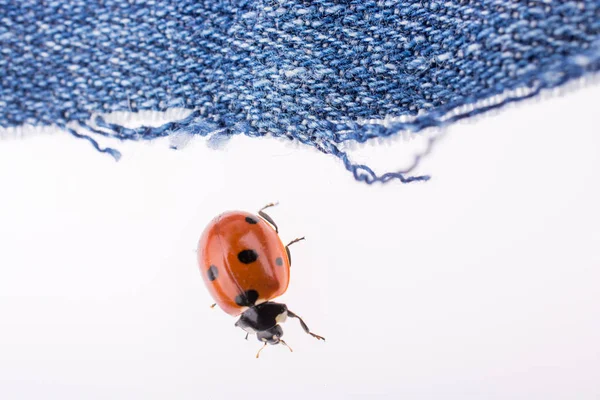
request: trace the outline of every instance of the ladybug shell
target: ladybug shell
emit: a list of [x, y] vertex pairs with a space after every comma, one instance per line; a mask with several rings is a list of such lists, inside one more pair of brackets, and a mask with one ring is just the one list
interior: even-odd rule
[[286, 250], [274, 228], [259, 216], [239, 211], [231, 211], [222, 214], [213, 219], [205, 229], [199, 241], [198, 250], [198, 263], [205, 283], [216, 304], [230, 315], [237, 316], [248, 308], [279, 296], [287, 290], [290, 276], [290, 265]]

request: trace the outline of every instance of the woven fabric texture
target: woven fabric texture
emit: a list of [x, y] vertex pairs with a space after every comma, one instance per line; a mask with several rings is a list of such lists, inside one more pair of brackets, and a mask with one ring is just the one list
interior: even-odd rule
[[[410, 0], [303, 1], [183, 0], [0, 0], [0, 128], [28, 125], [55, 125], [91, 142], [97, 149], [119, 157], [117, 149], [100, 147], [97, 140], [104, 136], [125, 140], [148, 140], [184, 132], [195, 135], [231, 136], [237, 134], [286, 137], [340, 158], [357, 179], [368, 183], [398, 179], [404, 182], [423, 180], [427, 176], [408, 176], [401, 171], [378, 175], [367, 166], [354, 164], [343, 150], [343, 142], [358, 142], [441, 125], [538, 94], [542, 89], [555, 87], [600, 69], [600, 0], [555, 1], [481, 0], [424, 1]], [[101, 115], [117, 111], [164, 110], [177, 107], [193, 110], [188, 117], [156, 127], [129, 128], [106, 121]]]

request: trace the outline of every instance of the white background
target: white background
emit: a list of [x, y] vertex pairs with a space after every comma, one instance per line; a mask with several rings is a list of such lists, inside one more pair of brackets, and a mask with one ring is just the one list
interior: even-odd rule
[[[168, 142], [118, 145], [124, 156], [119, 163], [94, 151], [88, 143], [60, 133], [0, 141], [0, 399], [375, 399], [600, 399], [600, 169], [599, 86], [548, 99], [524, 103], [472, 122], [454, 124], [417, 171], [434, 176], [429, 183], [373, 185], [357, 183], [336, 158], [271, 139], [234, 138], [223, 150], [210, 150], [200, 138], [181, 151], [168, 150]], [[257, 361], [254, 356], [261, 344], [233, 326], [235, 320], [218, 309], [209, 309], [211, 302], [196, 265], [196, 242], [208, 220], [226, 209], [256, 210], [271, 200], [281, 204], [271, 212], [285, 241], [305, 234], [308, 240], [293, 246], [292, 282], [282, 299], [327, 341], [319, 342], [305, 334], [293, 319], [285, 323], [285, 338], [294, 350], [293, 354], [282, 346], [268, 347]], [[391, 144], [355, 150], [354, 157], [389, 170], [407, 163], [396, 156], [409, 142], [398, 140]]]

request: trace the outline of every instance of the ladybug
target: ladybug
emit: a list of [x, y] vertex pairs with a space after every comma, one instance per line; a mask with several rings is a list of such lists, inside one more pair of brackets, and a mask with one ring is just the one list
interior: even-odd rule
[[240, 317], [234, 325], [246, 331], [246, 340], [249, 334], [255, 334], [258, 340], [264, 344], [255, 357], [259, 358], [260, 353], [268, 344], [275, 345], [280, 343], [292, 350], [282, 339], [284, 329], [279, 325], [289, 317], [298, 319], [305, 332], [319, 340], [325, 339], [311, 332], [304, 321], [284, 304], [271, 301], [286, 292], [290, 278], [291, 256], [289, 246], [304, 239], [304, 237], [293, 240], [285, 246], [278, 235], [278, 226], [264, 210], [277, 204], [271, 203], [259, 210], [257, 215], [241, 211], [229, 211], [221, 214], [214, 218], [205, 229], [198, 243], [198, 261], [204, 282], [215, 302], [222, 310], [233, 316]]

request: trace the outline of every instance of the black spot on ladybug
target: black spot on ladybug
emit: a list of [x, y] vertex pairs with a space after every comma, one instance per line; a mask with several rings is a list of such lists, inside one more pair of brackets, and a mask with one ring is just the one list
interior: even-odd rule
[[258, 222], [257, 220], [249, 216], [248, 215], [245, 219], [246, 222], [250, 224], [257, 224]]
[[257, 291], [252, 289], [244, 292], [235, 297], [235, 302], [236, 304], [243, 307], [248, 307], [253, 306], [258, 299], [259, 295]]
[[218, 274], [218, 270], [216, 266], [212, 265], [211, 265], [207, 271], [208, 280], [213, 281], [217, 278]]
[[283, 259], [281, 257], [277, 257], [275, 261], [276, 265], [278, 266], [282, 266], [283, 264]]
[[251, 249], [246, 249], [244, 250], [243, 250], [238, 253], [238, 257], [239, 261], [245, 264], [249, 264], [257, 260], [258, 256], [257, 252]]

